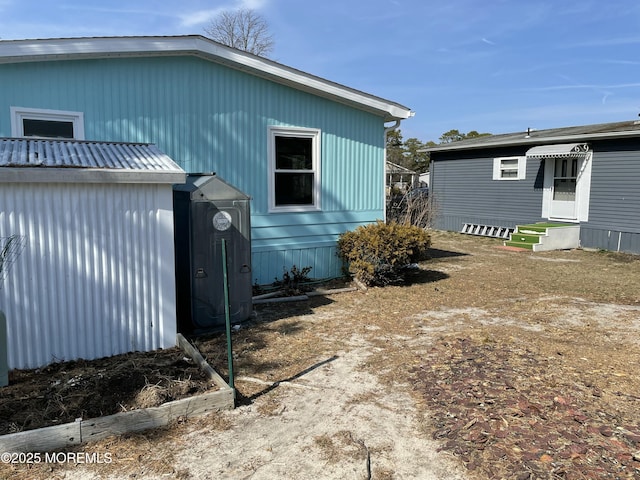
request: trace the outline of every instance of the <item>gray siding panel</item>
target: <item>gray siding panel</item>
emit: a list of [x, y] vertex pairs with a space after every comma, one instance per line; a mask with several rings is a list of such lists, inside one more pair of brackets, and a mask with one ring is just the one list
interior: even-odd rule
[[437, 206], [438, 215], [437, 228], [459, 231], [464, 223], [478, 223], [511, 227], [519, 223], [527, 223], [541, 220], [542, 202], [542, 192], [539, 175], [541, 160], [528, 160], [526, 171], [526, 178], [522, 180], [493, 180], [493, 157], [511, 156], [514, 152], [482, 152], [483, 156], [463, 158], [436, 160], [432, 168], [431, 190]]
[[640, 254], [640, 140], [635, 140], [602, 142], [591, 144], [594, 151], [593, 157], [589, 221], [581, 225], [581, 245], [586, 248], [594, 248], [631, 253]]
[[[492, 181], [493, 157], [520, 156], [526, 153], [527, 147], [518, 146], [464, 152], [432, 152], [431, 188], [438, 210], [436, 228], [448, 230], [459, 231], [464, 223], [473, 223], [511, 227], [517, 224], [543, 221], [542, 210], [543, 161], [528, 159], [526, 179], [518, 181]], [[589, 221], [581, 223], [581, 246], [588, 248], [596, 248], [640, 254], [640, 139], [620, 140], [602, 140], [589, 142], [593, 151], [590, 196]]]
[[589, 220], [586, 225], [590, 228], [598, 228], [606, 231], [613, 230], [623, 232], [640, 233], [640, 153], [636, 150], [629, 150], [623, 145], [594, 145]]

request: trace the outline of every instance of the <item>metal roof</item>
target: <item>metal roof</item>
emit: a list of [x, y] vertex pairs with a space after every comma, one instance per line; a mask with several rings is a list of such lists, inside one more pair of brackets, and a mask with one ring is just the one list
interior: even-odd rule
[[157, 183], [185, 183], [186, 173], [173, 160], [152, 144], [143, 144], [47, 139], [11, 138], [0, 138], [0, 171], [2, 175], [0, 182], [84, 182]]
[[9, 40], [0, 40], [0, 63], [11, 63], [98, 58], [189, 55], [196, 56], [262, 77], [281, 84], [384, 116], [385, 121], [401, 120], [412, 117], [414, 113], [409, 108], [397, 103], [324, 79], [253, 54], [223, 45], [200, 35], [182, 36], [128, 37], [96, 37], [53, 39]]
[[612, 139], [630, 137], [640, 137], [640, 122], [635, 121], [620, 122], [538, 130], [529, 129], [521, 132], [484, 136], [450, 143], [428, 148], [423, 151], [432, 152], [466, 150], [517, 145], [546, 145], [556, 143], [583, 143], [594, 140], [603, 139]]
[[386, 161], [385, 170], [387, 174], [391, 173], [402, 174], [412, 174], [416, 175], [418, 173], [405, 167], [394, 163], [389, 161]]

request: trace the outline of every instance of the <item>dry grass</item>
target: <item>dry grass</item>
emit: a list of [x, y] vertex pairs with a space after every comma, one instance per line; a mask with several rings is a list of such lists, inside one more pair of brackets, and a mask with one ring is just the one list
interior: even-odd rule
[[[370, 343], [370, 354], [362, 368], [377, 375], [388, 387], [411, 391], [421, 412], [420, 422], [426, 434], [441, 435], [442, 447], [458, 457], [476, 478], [617, 478], [639, 478], [640, 470], [633, 456], [640, 448], [637, 409], [640, 379], [637, 375], [640, 353], [636, 340], [640, 327], [640, 257], [629, 255], [577, 250], [539, 253], [516, 253], [500, 249], [500, 240], [433, 232], [433, 258], [415, 272], [407, 285], [370, 289], [291, 304], [260, 305], [257, 321], [234, 333], [234, 354], [237, 379], [237, 388], [239, 404], [257, 404], [260, 414], [271, 415], [287, 407], [278, 393], [278, 382], [292, 382], [352, 346], [354, 337]], [[193, 430], [234, 428], [228, 423], [215, 427], [215, 420], [226, 416], [211, 415], [201, 424], [180, 424], [159, 432], [84, 447], [85, 451], [119, 450], [134, 474], [145, 468], [159, 474], [187, 476], [186, 472], [171, 472], [171, 444], [181, 445]], [[226, 376], [226, 359], [223, 334], [197, 339], [198, 348], [217, 371]], [[345, 432], [342, 436], [317, 438], [315, 443], [329, 459], [339, 455], [342, 448], [358, 456], [362, 447]], [[473, 393], [492, 402], [474, 402], [463, 396], [448, 403], [434, 400], [434, 391]], [[545, 447], [531, 453], [516, 443], [526, 427], [530, 438], [546, 440]], [[573, 453], [568, 443], [558, 443], [564, 432], [575, 433], [573, 423], [582, 428]], [[373, 470], [373, 478], [393, 478], [393, 472]], [[158, 455], [144, 458], [144, 468], [135, 459], [151, 450]], [[43, 473], [15, 478], [53, 478], [52, 472]], [[594, 453], [611, 461], [604, 466], [594, 461]], [[375, 398], [362, 397], [361, 402], [376, 402]], [[499, 417], [518, 430], [511, 431]], [[456, 422], [448, 424], [455, 409]], [[555, 454], [566, 450], [567, 459]]]

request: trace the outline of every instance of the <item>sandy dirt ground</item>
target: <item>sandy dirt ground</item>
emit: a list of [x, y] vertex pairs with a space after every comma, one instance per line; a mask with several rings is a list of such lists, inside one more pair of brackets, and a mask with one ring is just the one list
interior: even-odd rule
[[[234, 335], [238, 408], [175, 424], [165, 429], [110, 439], [73, 450], [85, 453], [111, 453], [110, 464], [64, 464], [2, 467], [0, 478], [32, 479], [165, 478], [198, 479], [423, 479], [428, 480], [514, 478], [518, 480], [640, 478], [640, 419], [637, 413], [640, 313], [640, 260], [637, 256], [577, 250], [534, 254], [502, 250], [499, 240], [436, 232], [433, 237], [433, 258], [411, 275], [408, 285], [356, 291], [299, 303], [260, 306], [255, 322], [243, 326]], [[216, 370], [226, 376], [222, 336], [193, 340]]]
[[[144, 457], [134, 461], [138, 471], [126, 475], [144, 478], [166, 478], [172, 474], [179, 478], [212, 479], [356, 479], [379, 478], [441, 480], [467, 478], [450, 454], [436, 451], [438, 444], [420, 429], [417, 408], [406, 390], [380, 383], [374, 374], [363, 370], [363, 366], [375, 348], [360, 336], [354, 335], [343, 343], [348, 348], [324, 357], [296, 378], [275, 383], [240, 375], [237, 382], [253, 384], [267, 391], [248, 405], [242, 405], [234, 410], [220, 413], [218, 421], [224, 421], [224, 429], [212, 429], [206, 424], [185, 425], [178, 439], [174, 434], [150, 443], [147, 448], [172, 451], [171, 471], [158, 473], [145, 470]], [[120, 473], [114, 461], [112, 472], [98, 471], [93, 467], [78, 467], [56, 472], [62, 478], [74, 479], [121, 478], [131, 467]]]

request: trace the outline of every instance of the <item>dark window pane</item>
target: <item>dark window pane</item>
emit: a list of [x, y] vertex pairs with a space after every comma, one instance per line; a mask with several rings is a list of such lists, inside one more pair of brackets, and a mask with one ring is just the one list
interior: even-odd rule
[[275, 136], [276, 160], [276, 169], [285, 169], [308, 170], [312, 170], [312, 148], [313, 138], [286, 137], [282, 136]]
[[74, 138], [73, 126], [73, 122], [44, 120], [28, 119], [23, 119], [23, 130], [24, 136], [28, 137], [32, 136], [52, 138]]
[[314, 205], [313, 194], [314, 173], [275, 173], [275, 202], [276, 206], [294, 205]]

